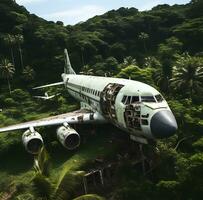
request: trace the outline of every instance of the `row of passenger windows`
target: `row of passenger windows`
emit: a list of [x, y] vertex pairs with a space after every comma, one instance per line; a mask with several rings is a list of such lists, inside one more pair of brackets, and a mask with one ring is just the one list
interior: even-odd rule
[[[158, 95], [152, 96], [141, 96], [141, 102], [153, 102], [151, 103], [162, 102], [164, 100], [162, 96], [159, 93]], [[138, 102], [140, 102], [140, 100], [139, 96], [128, 96], [124, 95], [122, 101], [122, 103], [126, 105], [131, 104]]]
[[88, 88], [87, 87], [83, 87], [69, 82], [67, 82], [67, 85], [71, 86], [78, 89], [88, 93], [92, 94], [96, 96], [100, 96], [101, 92], [97, 90]]
[[88, 88], [86, 87], [82, 87], [82, 91], [92, 94], [96, 96], [100, 97], [101, 92], [97, 90]]

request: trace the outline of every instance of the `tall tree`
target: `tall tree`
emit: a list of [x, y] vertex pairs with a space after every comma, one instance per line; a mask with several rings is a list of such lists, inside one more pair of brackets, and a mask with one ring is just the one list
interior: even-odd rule
[[22, 70], [24, 70], [23, 58], [21, 45], [23, 44], [24, 40], [24, 39], [23, 35], [17, 34], [19, 35], [15, 35], [15, 37], [18, 48], [20, 56], [20, 59]]
[[12, 62], [15, 68], [15, 61], [14, 57], [13, 48], [16, 43], [16, 38], [13, 36], [15, 35], [7, 34], [3, 36], [3, 40], [5, 45], [10, 48], [10, 50]]
[[12, 63], [7, 59], [3, 59], [0, 64], [0, 72], [1, 76], [7, 80], [9, 91], [11, 93], [10, 78], [12, 78], [15, 71], [15, 69]]
[[155, 83], [160, 89], [161, 91], [166, 92], [168, 91], [169, 81], [169, 77], [165, 70], [164, 70], [162, 66], [163, 66], [162, 64], [161, 67], [156, 70], [153, 75], [154, 76], [152, 76]]
[[199, 94], [199, 92], [203, 92], [203, 58], [199, 57], [192, 57], [187, 54], [186, 55], [179, 58], [173, 68], [173, 77], [171, 80], [171, 85], [174, 90], [183, 91], [183, 89], [188, 96], [189, 94], [189, 97], [193, 98], [194, 94]]
[[149, 35], [147, 33], [141, 32], [138, 37], [139, 39], [139, 40], [143, 41], [143, 42], [145, 53], [147, 52], [146, 43], [146, 42], [149, 38]]
[[169, 92], [169, 80], [171, 79], [172, 75], [172, 67], [180, 52], [183, 44], [175, 37], [170, 37], [172, 38], [168, 38], [165, 42], [160, 44], [159, 46], [158, 53], [160, 58], [161, 64], [160, 68], [154, 73], [154, 78], [155, 82], [160, 88], [163, 92]]
[[23, 79], [26, 81], [32, 81], [33, 80], [35, 76], [35, 72], [32, 67], [28, 65], [29, 66], [26, 66], [22, 73], [23, 75]]

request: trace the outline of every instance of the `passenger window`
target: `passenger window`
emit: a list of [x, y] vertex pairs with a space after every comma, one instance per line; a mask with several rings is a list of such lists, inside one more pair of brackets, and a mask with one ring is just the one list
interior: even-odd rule
[[153, 96], [141, 96], [141, 101], [144, 102], [156, 102]]
[[139, 96], [132, 96], [131, 103], [134, 103], [139, 102]]
[[125, 102], [127, 97], [128, 96], [124, 95], [122, 101], [123, 104], [125, 104]]
[[164, 100], [162, 96], [159, 94], [157, 95], [155, 95], [155, 97], [157, 101], [158, 102], [162, 102]]

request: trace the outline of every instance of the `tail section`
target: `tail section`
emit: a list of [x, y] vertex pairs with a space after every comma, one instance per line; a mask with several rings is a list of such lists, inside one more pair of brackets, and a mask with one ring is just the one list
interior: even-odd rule
[[71, 65], [68, 53], [67, 49], [64, 50], [65, 58], [65, 62], [64, 73], [67, 74], [76, 74]]

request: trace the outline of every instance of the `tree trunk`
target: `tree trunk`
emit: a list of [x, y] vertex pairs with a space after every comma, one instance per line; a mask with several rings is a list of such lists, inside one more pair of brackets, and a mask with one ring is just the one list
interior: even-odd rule
[[11, 54], [12, 62], [15, 69], [15, 63], [13, 51], [12, 46], [10, 50], [11, 50]]
[[11, 93], [11, 88], [9, 78], [7, 76], [7, 80], [9, 91], [10, 95]]
[[22, 51], [20, 44], [19, 43], [19, 48], [20, 58], [22, 70], [24, 70], [23, 60]]

